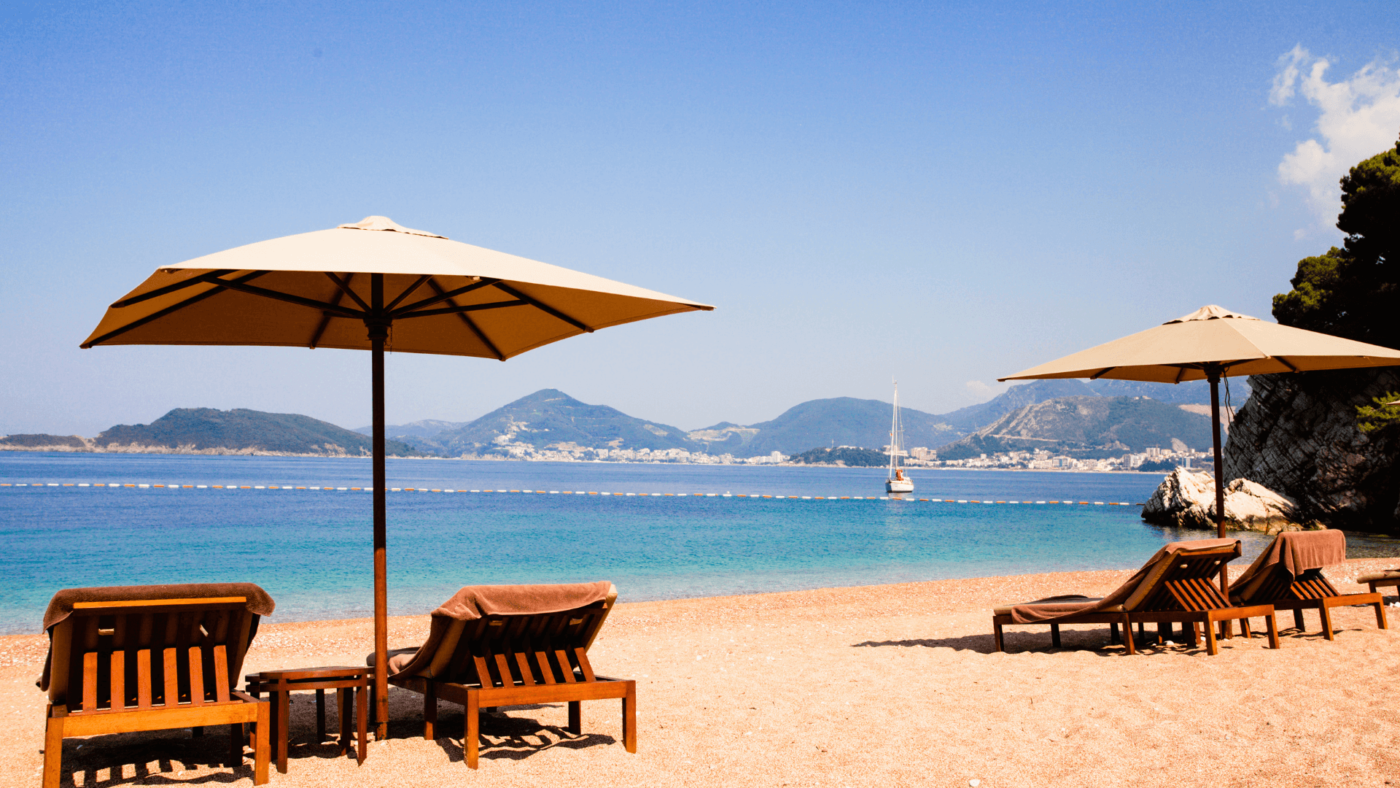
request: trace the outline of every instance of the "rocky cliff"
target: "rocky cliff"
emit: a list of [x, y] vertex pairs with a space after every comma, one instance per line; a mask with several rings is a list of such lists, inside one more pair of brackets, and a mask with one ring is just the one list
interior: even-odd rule
[[1400, 373], [1393, 370], [1359, 370], [1254, 376], [1250, 379], [1253, 395], [1239, 411], [1224, 450], [1225, 478], [1246, 478], [1285, 495], [1298, 503], [1300, 519], [1319, 521], [1331, 527], [1400, 535], [1400, 481], [1397, 477], [1400, 433], [1394, 426], [1364, 435], [1357, 426], [1356, 408], [1387, 391], [1400, 391]]

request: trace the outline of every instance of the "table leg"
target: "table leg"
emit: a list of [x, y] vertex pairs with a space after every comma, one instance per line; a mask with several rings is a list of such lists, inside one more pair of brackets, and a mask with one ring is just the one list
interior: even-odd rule
[[276, 698], [275, 721], [273, 726], [276, 731], [276, 740], [275, 744], [277, 769], [279, 773], [285, 774], [287, 770], [289, 720], [289, 705], [290, 693], [286, 690], [279, 690], [269, 694]]
[[340, 688], [336, 690], [339, 728], [339, 746], [338, 755], [344, 755], [350, 751], [352, 738], [352, 718], [353, 688]]
[[368, 729], [367, 720], [367, 711], [370, 704], [369, 699], [368, 682], [355, 690], [357, 726], [357, 763], [362, 764], [367, 754]]
[[325, 693], [324, 689], [316, 689], [316, 696], [317, 718], [317, 737], [316, 741], [318, 745], [324, 741], [326, 728], [325, 723]]

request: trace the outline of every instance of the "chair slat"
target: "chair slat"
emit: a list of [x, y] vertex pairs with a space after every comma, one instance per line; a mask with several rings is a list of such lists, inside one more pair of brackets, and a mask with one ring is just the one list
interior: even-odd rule
[[500, 678], [502, 687], [513, 687], [515, 685], [507, 658], [505, 654], [498, 653], [494, 655], [494, 659]]
[[546, 651], [540, 650], [533, 653], [541, 671], [543, 680], [546, 685], [552, 685], [558, 683], [553, 669], [550, 663], [549, 656]]
[[[83, 657], [82, 711], [92, 712], [97, 710], [98, 666], [98, 653], [94, 651], [85, 651]], [[95, 617], [91, 620], [96, 621]]]
[[562, 649], [558, 649], [553, 652], [557, 659], [565, 683], [576, 683], [573, 667], [570, 662], [567, 652]]
[[576, 660], [586, 682], [596, 682], [596, 677], [594, 674], [584, 648], [580, 646], [573, 649]]
[[522, 677], [522, 683], [528, 686], [533, 686], [537, 683], [534, 678], [532, 669], [530, 665], [527, 652], [523, 651], [516, 651], [513, 655]]
[[490, 674], [487, 661], [483, 656], [473, 655], [473, 662], [477, 672], [478, 681], [483, 688], [494, 687], [494, 682]]
[[[235, 680], [230, 677], [227, 660], [226, 645], [221, 642], [213, 648], [213, 655], [215, 690], [216, 700], [221, 703], [229, 702], [230, 698], [230, 684]], [[227, 620], [223, 631], [227, 632]]]
[[153, 703], [152, 692], [152, 676], [151, 653], [150, 649], [139, 649], [137, 653], [137, 708], [142, 709], [150, 709]]
[[110, 708], [115, 711], [126, 708], [125, 673], [125, 651], [113, 651], [110, 656]]
[[204, 669], [202, 649], [198, 646], [190, 646], [188, 650], [188, 663], [190, 692], [189, 696], [191, 705], [196, 706], [201, 706], [205, 704], [204, 681]]
[[166, 707], [172, 708], [179, 704], [178, 655], [178, 648], [171, 646], [163, 649], [163, 687], [164, 691], [163, 702]]

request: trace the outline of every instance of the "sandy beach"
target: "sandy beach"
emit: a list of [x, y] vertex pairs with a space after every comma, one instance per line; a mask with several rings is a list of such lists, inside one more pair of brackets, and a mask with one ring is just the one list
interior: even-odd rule
[[[420, 697], [392, 690], [391, 739], [373, 743], [362, 767], [331, 743], [314, 744], [314, 698], [308, 692], [293, 697], [290, 772], [272, 775], [271, 786], [401, 786], [405, 784], [594, 785], [859, 785], [1004, 786], [1235, 785], [1368, 786], [1400, 784], [1400, 708], [1394, 686], [1400, 671], [1400, 629], [1379, 632], [1369, 609], [1341, 609], [1335, 642], [1324, 641], [1315, 614], [1301, 636], [1284, 613], [1281, 651], [1267, 650], [1265, 638], [1224, 640], [1218, 657], [1183, 645], [1151, 646], [1132, 658], [1108, 643], [1107, 628], [1067, 627], [1063, 650], [1051, 650], [1048, 628], [1012, 628], [1006, 654], [992, 653], [991, 607], [1056, 593], [1105, 593], [1131, 573], [1110, 571], [960, 580], [618, 605], [590, 654], [598, 672], [639, 681], [639, 752], [631, 756], [622, 747], [618, 702], [585, 703], [582, 736], [567, 733], [564, 706], [531, 707], [484, 715], [481, 770], [473, 773], [461, 761], [462, 708], [442, 704], [436, 742], [421, 739]], [[209, 764], [223, 753], [224, 735], [173, 731], [68, 741], [64, 750], [64, 786], [252, 784], [251, 753], [237, 772]], [[38, 635], [0, 637], [0, 704], [12, 726], [0, 747], [0, 783], [39, 785], [45, 697], [34, 685], [48, 642]], [[372, 641], [370, 620], [277, 624], [266, 620], [248, 657], [247, 670], [362, 663]], [[1357, 574], [1400, 564], [1396, 559], [1366, 559], [1332, 568], [1327, 574], [1343, 593], [1358, 589]], [[416, 645], [427, 631], [426, 615], [391, 619], [390, 647]], [[1389, 608], [1392, 626], [1400, 626], [1400, 609]]]

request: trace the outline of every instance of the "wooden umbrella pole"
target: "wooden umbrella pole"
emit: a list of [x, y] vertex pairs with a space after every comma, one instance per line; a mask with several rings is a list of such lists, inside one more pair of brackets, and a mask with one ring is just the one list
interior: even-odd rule
[[[1219, 400], [1219, 383], [1223, 369], [1212, 366], [1206, 369], [1211, 388], [1211, 414], [1213, 442], [1216, 510], [1216, 518], [1218, 537], [1222, 539], [1226, 538], [1224, 502], [1223, 458]], [[1220, 570], [1220, 581], [1221, 591], [1225, 598], [1229, 599], [1229, 588], [1228, 565], [1222, 563]], [[1230, 637], [1233, 629], [1232, 622], [1226, 621], [1221, 624], [1223, 637]]]
[[376, 319], [366, 321], [372, 346], [372, 410], [373, 518], [373, 543], [375, 654], [374, 700], [376, 715], [376, 740], [387, 739], [388, 707], [387, 661], [387, 615], [386, 504], [385, 389], [384, 346], [388, 331], [388, 321], [377, 317], [383, 310], [383, 274], [374, 274], [371, 278], [371, 310]]

